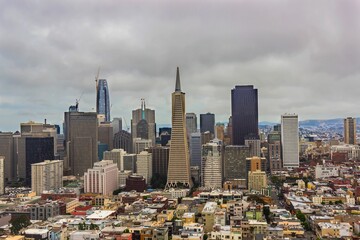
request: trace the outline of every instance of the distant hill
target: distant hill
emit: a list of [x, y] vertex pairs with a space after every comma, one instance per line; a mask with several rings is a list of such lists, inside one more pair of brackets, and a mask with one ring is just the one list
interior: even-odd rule
[[261, 126], [273, 126], [277, 124], [278, 124], [280, 123], [275, 123], [266, 121], [262, 121], [261, 123], [260, 121], [258, 125]]
[[[313, 119], [300, 121], [299, 123], [299, 127], [304, 128], [320, 128], [318, 127], [327, 128], [343, 128], [343, 118], [335, 118], [333, 119], [325, 119], [319, 120]], [[264, 126], [273, 126], [277, 124], [272, 122], [262, 121], [263, 122], [259, 122], [259, 126], [263, 127]], [[360, 118], [356, 118], [357, 122], [360, 123]]]

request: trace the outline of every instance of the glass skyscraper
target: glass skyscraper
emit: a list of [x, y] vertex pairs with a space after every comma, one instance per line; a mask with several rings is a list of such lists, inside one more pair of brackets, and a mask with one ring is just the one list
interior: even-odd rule
[[242, 86], [236, 86], [231, 92], [232, 123], [232, 129], [233, 145], [244, 145], [247, 138], [252, 139], [258, 138], [258, 95], [257, 90], [251, 85], [246, 85]]
[[106, 79], [99, 79], [97, 85], [97, 93], [96, 106], [97, 114], [104, 114], [105, 116], [105, 120], [108, 122], [110, 122], [110, 106], [109, 91], [107, 81]]

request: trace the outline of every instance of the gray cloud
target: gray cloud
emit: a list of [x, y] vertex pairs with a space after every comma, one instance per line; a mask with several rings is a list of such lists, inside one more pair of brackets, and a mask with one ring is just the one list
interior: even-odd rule
[[360, 1], [286, 1], [282, 0], [252, 1], [77, 1], [63, 1], [4, 1], [0, 2], [0, 63], [1, 67], [0, 110], [1, 115], [0, 130], [17, 130], [20, 122], [31, 120], [41, 121], [45, 118], [54, 123], [62, 124], [63, 112], [83, 94], [80, 104], [81, 111], [91, 111], [95, 105], [95, 77], [98, 67], [101, 66], [101, 77], [109, 80], [113, 116], [125, 117], [129, 124], [132, 109], [140, 107], [140, 98], [146, 98], [148, 106], [156, 109], [157, 123], [169, 123], [171, 119], [171, 93], [174, 89], [176, 65], [181, 67], [182, 89], [186, 92], [188, 112], [202, 113], [215, 112], [217, 121], [226, 121], [230, 114], [230, 91], [237, 84], [253, 84], [259, 91], [259, 120], [279, 121], [281, 113], [297, 112], [301, 119], [358, 116], [357, 104], [360, 70]]

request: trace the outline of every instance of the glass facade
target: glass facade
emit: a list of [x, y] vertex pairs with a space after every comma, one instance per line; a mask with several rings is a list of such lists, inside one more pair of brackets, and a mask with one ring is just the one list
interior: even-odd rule
[[233, 145], [245, 145], [245, 138], [258, 138], [258, 95], [257, 90], [251, 85], [247, 86], [237, 86], [231, 91], [232, 125], [232, 129]]
[[97, 110], [97, 114], [104, 114], [105, 116], [105, 120], [108, 122], [110, 122], [110, 106], [109, 91], [107, 81], [106, 79], [100, 79], [99, 81], [98, 79], [97, 90], [97, 97], [96, 102]]
[[25, 185], [27, 186], [31, 186], [31, 164], [33, 164], [41, 162], [45, 160], [54, 160], [54, 138], [52, 137], [26, 137], [25, 142], [25, 151], [26, 155], [25, 170]]
[[214, 134], [215, 122], [215, 115], [212, 113], [207, 113], [205, 114], [200, 114], [200, 132], [203, 133], [207, 131], [208, 131], [212, 134]]

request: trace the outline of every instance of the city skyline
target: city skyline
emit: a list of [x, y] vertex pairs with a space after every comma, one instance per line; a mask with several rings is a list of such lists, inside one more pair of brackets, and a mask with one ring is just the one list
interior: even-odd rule
[[[172, 89], [172, 73], [175, 66], [181, 67], [184, 87], [187, 91], [187, 111], [197, 113], [213, 112], [218, 122], [226, 122], [230, 114], [230, 91], [236, 85], [254, 85], [259, 91], [259, 121], [279, 122], [281, 114], [286, 112], [297, 113], [301, 119], [312, 119], [343, 118], [349, 116], [359, 116], [356, 101], [359, 71], [357, 64], [360, 60], [359, 35], [359, 1], [328, 2], [324, 1], [307, 1], [287, 2], [272, 0], [268, 1], [228, 1], [224, 3], [199, 1], [195, 2], [180, 1], [151, 3], [144, 1], [136, 2], [94, 1], [82, 2], [42, 2], [25, 4], [14, 1], [0, 3], [1, 14], [0, 31], [2, 38], [0, 44], [1, 62], [0, 79], [3, 86], [0, 90], [0, 113], [5, 116], [0, 121], [0, 131], [17, 131], [19, 123], [31, 120], [42, 123], [45, 118], [51, 123], [62, 125], [63, 113], [81, 96], [80, 111], [96, 111], [95, 76], [100, 65], [100, 78], [108, 79], [112, 108], [112, 117], [123, 117], [129, 124], [131, 117], [131, 111], [136, 108], [139, 100], [145, 98], [148, 106], [156, 111], [157, 123], [171, 123], [171, 99], [168, 94]], [[346, 91], [339, 91], [339, 83], [352, 87]], [[319, 13], [310, 9], [322, 9]]]

